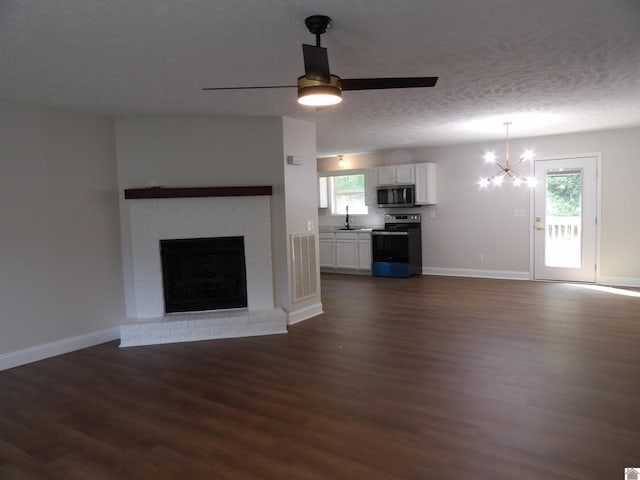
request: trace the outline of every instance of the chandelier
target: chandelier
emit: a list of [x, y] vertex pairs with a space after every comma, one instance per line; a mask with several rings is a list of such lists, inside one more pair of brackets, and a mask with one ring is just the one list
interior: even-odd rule
[[479, 181], [479, 185], [484, 188], [491, 184], [498, 186], [502, 184], [505, 178], [511, 179], [514, 185], [518, 186], [524, 183], [531, 187], [535, 187], [535, 177], [525, 177], [513, 169], [522, 162], [533, 158], [533, 152], [530, 150], [525, 151], [515, 162], [511, 163], [509, 156], [509, 127], [513, 122], [507, 121], [502, 123], [506, 128], [505, 153], [505, 158], [504, 163], [499, 162], [493, 152], [487, 152], [484, 157], [485, 161], [489, 163], [493, 163], [500, 168], [500, 171], [488, 178], [483, 178]]

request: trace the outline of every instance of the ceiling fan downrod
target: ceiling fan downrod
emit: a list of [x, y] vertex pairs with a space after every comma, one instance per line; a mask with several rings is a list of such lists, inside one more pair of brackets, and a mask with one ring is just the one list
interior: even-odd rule
[[321, 48], [321, 35], [325, 33], [331, 27], [332, 21], [330, 17], [323, 15], [314, 15], [306, 18], [304, 23], [311, 34], [315, 35], [316, 39], [316, 46]]

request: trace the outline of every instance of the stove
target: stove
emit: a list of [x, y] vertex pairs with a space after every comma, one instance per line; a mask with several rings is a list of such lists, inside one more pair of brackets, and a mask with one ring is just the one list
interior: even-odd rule
[[422, 274], [421, 233], [421, 214], [386, 214], [384, 229], [372, 230], [372, 274], [375, 276], [407, 278], [411, 276]]

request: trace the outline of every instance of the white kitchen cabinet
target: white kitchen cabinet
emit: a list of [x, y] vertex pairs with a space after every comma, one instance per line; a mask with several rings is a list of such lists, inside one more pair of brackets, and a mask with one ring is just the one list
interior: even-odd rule
[[377, 185], [391, 185], [395, 183], [395, 166], [388, 166], [386, 167], [379, 167], [376, 169], [377, 177]]
[[319, 239], [319, 247], [320, 267], [329, 268], [335, 268], [336, 264], [335, 257], [335, 235], [332, 233], [321, 233]]
[[377, 205], [377, 193], [376, 189], [377, 185], [377, 168], [371, 168], [370, 169], [366, 169], [364, 173], [365, 177], [365, 205], [369, 206], [373, 206]]
[[365, 270], [371, 270], [371, 234], [367, 233], [358, 233], [357, 247], [358, 249], [358, 269]]
[[414, 165], [408, 164], [410, 165], [400, 165], [377, 167], [377, 184], [380, 185], [413, 184], [415, 182], [414, 169]]
[[337, 272], [352, 273], [365, 273], [371, 270], [371, 234], [367, 232], [340, 231], [335, 233], [321, 233], [319, 241], [320, 245], [320, 267], [325, 271], [337, 270]]
[[412, 184], [415, 182], [414, 169], [414, 165], [397, 165], [396, 168], [396, 184]]
[[318, 208], [328, 208], [329, 205], [328, 200], [328, 177], [318, 177]]
[[436, 203], [436, 165], [433, 163], [422, 163], [415, 165], [415, 201], [416, 205], [430, 205]]
[[353, 269], [358, 269], [358, 258], [357, 239], [355, 238], [346, 239], [337, 237], [341, 234], [336, 234], [336, 242], [335, 240], [336, 248], [335, 247], [336, 255], [336, 268]]

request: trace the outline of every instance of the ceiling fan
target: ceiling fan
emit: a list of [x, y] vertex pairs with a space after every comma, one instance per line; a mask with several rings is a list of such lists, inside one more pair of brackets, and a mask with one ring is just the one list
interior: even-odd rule
[[262, 86], [232, 87], [206, 87], [201, 90], [236, 90], [290, 88], [297, 87], [298, 91], [298, 102], [303, 105], [316, 106], [327, 106], [342, 102], [342, 91], [434, 87], [439, 77], [403, 77], [343, 79], [330, 73], [328, 60], [327, 49], [321, 46], [321, 35], [325, 33], [331, 25], [331, 18], [323, 15], [314, 15], [305, 19], [306, 28], [316, 37], [316, 45], [302, 44], [305, 74], [299, 77], [296, 85]]

